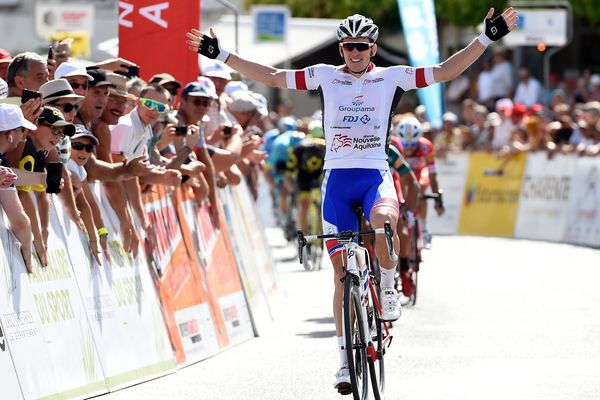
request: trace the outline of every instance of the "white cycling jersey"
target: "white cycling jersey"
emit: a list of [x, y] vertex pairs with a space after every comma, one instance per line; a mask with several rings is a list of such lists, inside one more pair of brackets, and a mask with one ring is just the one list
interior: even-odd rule
[[371, 63], [364, 74], [358, 78], [354, 77], [345, 66], [338, 66], [319, 64], [300, 70], [286, 72], [287, 87], [291, 89], [306, 90], [318, 90], [322, 99], [323, 125], [327, 147], [324, 168], [328, 169], [347, 168], [361, 168], [387, 170], [388, 166], [386, 150], [387, 138], [390, 126], [392, 114], [403, 93], [408, 90], [425, 87], [435, 83], [432, 67], [416, 68], [407, 66], [377, 67]]

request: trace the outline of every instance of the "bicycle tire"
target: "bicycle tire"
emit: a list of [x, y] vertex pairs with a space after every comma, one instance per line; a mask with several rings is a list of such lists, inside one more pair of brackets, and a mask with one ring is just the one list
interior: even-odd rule
[[[366, 331], [367, 327], [364, 324], [364, 320], [361, 316], [362, 311], [359, 293], [358, 282], [358, 278], [351, 274], [347, 274], [344, 280], [344, 292], [343, 315], [345, 342], [345, 347], [347, 354], [349, 370], [351, 382], [351, 390], [354, 400], [367, 400], [369, 392], [369, 383], [367, 363], [366, 339]], [[351, 394], [346, 391], [337, 390], [342, 394]]]
[[[375, 306], [372, 298], [370, 302], [372, 310], [372, 316], [370, 322], [371, 325], [375, 324], [375, 338], [371, 333], [371, 340], [375, 342], [378, 359], [374, 361], [369, 358], [368, 360], [371, 383], [375, 400], [381, 400], [384, 398], [385, 384], [385, 367], [384, 360], [385, 348], [383, 344], [383, 326], [384, 322], [381, 318], [379, 311]], [[379, 293], [379, 285], [374, 281], [374, 289], [375, 293]], [[370, 293], [371, 296], [374, 293]]]

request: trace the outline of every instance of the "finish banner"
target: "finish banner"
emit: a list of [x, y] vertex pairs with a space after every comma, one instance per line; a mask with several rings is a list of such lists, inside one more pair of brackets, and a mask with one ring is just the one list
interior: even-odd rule
[[163, 72], [168, 72], [184, 84], [191, 81], [195, 81], [198, 75], [198, 55], [188, 50], [185, 35], [191, 28], [198, 28], [200, 23], [200, 0], [171, 0], [167, 1], [149, 0], [124, 0], [119, 2], [119, 56], [134, 62], [140, 66], [140, 75], [147, 81], [152, 75]]
[[[399, 11], [411, 65], [415, 67], [421, 67], [439, 64], [439, 50], [436, 21], [434, 2], [433, 0], [398, 0]], [[421, 103], [425, 106], [427, 117], [435, 128], [440, 128], [442, 125], [442, 87], [439, 83], [431, 86], [417, 90], [418, 96]]]
[[521, 184], [525, 168], [526, 154], [518, 154], [509, 160], [485, 153], [472, 153], [470, 157], [465, 189], [459, 223], [458, 234], [464, 234], [485, 235], [511, 237], [514, 231], [520, 196]]

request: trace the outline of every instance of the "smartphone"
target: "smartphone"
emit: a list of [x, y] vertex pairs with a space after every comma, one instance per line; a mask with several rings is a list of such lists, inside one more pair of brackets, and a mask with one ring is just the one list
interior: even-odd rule
[[175, 135], [178, 136], [183, 136], [187, 135], [188, 127], [184, 125], [182, 126], [176, 126], [175, 129]]
[[232, 133], [232, 127], [230, 126], [225, 126], [223, 129], [223, 135], [226, 136], [230, 136]]
[[48, 52], [47, 59], [52, 60], [56, 59], [55, 58], [55, 52], [53, 46], [49, 46]]
[[27, 102], [28, 100], [37, 98], [41, 98], [41, 93], [39, 92], [26, 89], [23, 89], [21, 99], [21, 103], [23, 104]]
[[139, 66], [130, 66], [132, 67], [128, 67], [127, 77], [138, 77], [139, 75]]
[[47, 166], [47, 179], [46, 177], [47, 184], [46, 193], [60, 193], [61, 189], [60, 190], [61, 179], [62, 181], [63, 164], [60, 162], [49, 162]]

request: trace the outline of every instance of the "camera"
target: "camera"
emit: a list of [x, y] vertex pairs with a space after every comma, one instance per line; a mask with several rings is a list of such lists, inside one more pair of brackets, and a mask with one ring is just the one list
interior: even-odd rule
[[188, 127], [185, 125], [181, 125], [183, 126], [176, 126], [175, 129], [175, 135], [178, 136], [183, 136], [187, 135]]
[[230, 136], [232, 133], [232, 126], [225, 126], [223, 129], [223, 135], [226, 136]]

